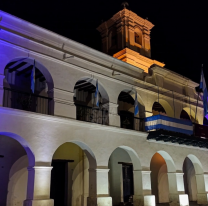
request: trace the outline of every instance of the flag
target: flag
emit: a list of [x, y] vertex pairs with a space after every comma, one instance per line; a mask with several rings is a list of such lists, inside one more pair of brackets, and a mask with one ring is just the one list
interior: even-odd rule
[[96, 80], [96, 85], [95, 98], [96, 106], [99, 107], [99, 95], [98, 84], [98, 80]]
[[135, 95], [134, 109], [134, 115], [136, 116], [137, 115], [139, 111], [139, 107], [137, 97], [137, 91]]
[[34, 94], [35, 86], [35, 61], [34, 59], [34, 63], [31, 73], [31, 89]]
[[204, 112], [204, 116], [208, 115], [207, 114], [207, 107], [208, 109], [207, 101], [208, 93], [205, 80], [203, 72], [203, 68], [201, 71], [201, 76], [199, 89], [202, 89], [203, 93], [203, 100]]

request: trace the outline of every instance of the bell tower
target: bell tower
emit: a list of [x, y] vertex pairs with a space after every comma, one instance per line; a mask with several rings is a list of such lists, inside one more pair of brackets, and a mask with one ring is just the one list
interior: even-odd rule
[[153, 64], [156, 64], [163, 67], [164, 64], [151, 59], [151, 54], [150, 35], [151, 29], [155, 26], [151, 22], [138, 16], [137, 14], [127, 9], [126, 8], [126, 3], [124, 3], [124, 9], [115, 14], [112, 18], [102, 23], [97, 29], [101, 33], [102, 41], [102, 48], [103, 52], [113, 56], [121, 60], [138, 67], [142, 69], [146, 72], [148, 72], [148, 68]]

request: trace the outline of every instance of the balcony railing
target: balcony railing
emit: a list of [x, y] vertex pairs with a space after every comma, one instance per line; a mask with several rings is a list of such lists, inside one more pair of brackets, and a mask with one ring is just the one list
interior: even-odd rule
[[107, 125], [109, 124], [108, 115], [108, 110], [94, 107], [91, 107], [83, 105], [76, 104], [77, 120], [89, 122], [105, 125]]
[[121, 128], [129, 129], [139, 131], [144, 131], [144, 118], [140, 118], [128, 115], [122, 114], [120, 114], [120, 122]]
[[160, 115], [156, 115], [154, 116], [153, 116], [145, 118], [145, 130], [148, 131], [152, 131], [161, 129], [164, 130], [180, 133], [188, 135], [193, 135], [193, 125], [191, 121], [189, 120], [178, 119], [166, 116]]
[[34, 112], [44, 114], [51, 114], [50, 107], [52, 99], [47, 97], [41, 96], [34, 94], [21, 91], [8, 88], [4, 88], [4, 97], [3, 106], [6, 107], [17, 109]]

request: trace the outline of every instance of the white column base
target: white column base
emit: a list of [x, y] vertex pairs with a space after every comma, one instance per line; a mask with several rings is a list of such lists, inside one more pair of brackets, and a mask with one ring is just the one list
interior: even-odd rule
[[97, 206], [112, 206], [112, 197], [97, 197]]
[[155, 206], [155, 195], [145, 195], [144, 198], [144, 206]]
[[110, 197], [99, 197], [95, 198], [89, 197], [87, 199], [87, 206], [112, 206], [112, 198]]
[[25, 200], [24, 202], [24, 206], [54, 206], [54, 200], [52, 199], [48, 199], [46, 200]]
[[180, 194], [179, 196], [179, 200], [180, 206], [189, 206], [189, 199], [187, 194]]

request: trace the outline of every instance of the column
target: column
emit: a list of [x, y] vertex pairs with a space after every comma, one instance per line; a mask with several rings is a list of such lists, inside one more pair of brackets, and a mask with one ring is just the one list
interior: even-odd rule
[[[69, 91], [64, 91], [60, 89], [56, 88], [53, 89], [54, 107], [54, 114], [55, 116], [68, 117], [74, 119], [76, 119], [76, 106], [74, 104], [74, 93]], [[49, 92], [51, 93], [50, 90]]]
[[[27, 200], [24, 201], [24, 206], [52, 206], [54, 205], [54, 201], [51, 199], [50, 198], [50, 189], [51, 175], [51, 171], [52, 167], [48, 166], [36, 166], [32, 168], [28, 168], [28, 187]], [[33, 196], [31, 193], [33, 190]]]
[[112, 206], [112, 199], [109, 195], [109, 186], [108, 175], [109, 169], [89, 169], [89, 189], [88, 206]]
[[2, 74], [0, 74], [0, 106], [3, 106], [3, 102], [4, 92], [3, 83], [5, 76]]
[[153, 195], [151, 195], [151, 176], [150, 178], [151, 171], [147, 171], [135, 170], [133, 171], [134, 179], [134, 193], [133, 200], [134, 206], [155, 206], [155, 196]]
[[197, 204], [208, 204], [208, 174], [196, 174], [197, 191]]
[[183, 177], [184, 173], [180, 172], [178, 173], [174, 173], [175, 172], [171, 173], [166, 173], [168, 174], [169, 192], [169, 201], [170, 206], [187, 206], [189, 205], [189, 201], [188, 196], [189, 195], [185, 194], [184, 183]]
[[109, 126], [121, 127], [120, 126], [120, 116], [118, 115], [118, 111], [117, 107], [118, 109], [118, 104], [114, 103], [111, 103], [110, 101], [109, 106]]

